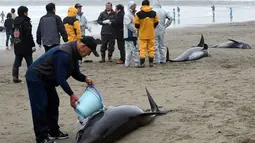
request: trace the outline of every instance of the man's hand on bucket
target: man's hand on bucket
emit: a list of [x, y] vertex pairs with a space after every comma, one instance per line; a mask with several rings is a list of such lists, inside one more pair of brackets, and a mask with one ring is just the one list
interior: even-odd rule
[[86, 79], [86, 83], [90, 86], [94, 85], [94, 83], [91, 79], [87, 78]]
[[70, 96], [70, 103], [73, 108], [77, 107], [76, 106], [76, 102], [78, 102], [79, 98], [77, 95], [73, 94]]

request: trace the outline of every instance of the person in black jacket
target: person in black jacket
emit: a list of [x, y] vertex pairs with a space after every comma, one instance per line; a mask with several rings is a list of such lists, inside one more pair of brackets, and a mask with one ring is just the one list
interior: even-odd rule
[[16, 83], [20, 83], [21, 81], [19, 78], [19, 68], [21, 65], [23, 58], [25, 58], [27, 64], [27, 68], [28, 67], [32, 64], [33, 60], [32, 56], [33, 50], [32, 48], [36, 46], [35, 45], [32, 34], [32, 26], [30, 22], [30, 18], [28, 16], [28, 8], [24, 6], [20, 6], [18, 9], [18, 17], [15, 18], [14, 23], [13, 31], [14, 37], [14, 47], [15, 59], [14, 61], [12, 73], [13, 77], [13, 82]]
[[55, 14], [55, 5], [54, 3], [50, 3], [46, 5], [47, 14], [41, 17], [37, 30], [37, 39], [36, 41], [38, 45], [41, 45], [41, 42], [43, 42], [43, 45], [45, 49], [45, 53], [46, 52], [52, 48], [60, 44], [60, 34], [61, 34], [63, 41], [66, 42], [68, 41], [68, 37], [63, 23], [61, 19], [58, 15]]
[[111, 24], [114, 28], [114, 37], [116, 38], [118, 46], [118, 48], [120, 52], [120, 59], [115, 63], [120, 64], [124, 64], [125, 62], [125, 44], [123, 36], [123, 21], [125, 13], [124, 10], [124, 6], [120, 4], [118, 6], [117, 4], [115, 11], [117, 15], [117, 16], [116, 20], [111, 23]]
[[11, 38], [10, 37], [12, 34], [13, 21], [11, 13], [8, 13], [7, 16], [7, 18], [4, 23], [4, 26], [6, 30], [6, 48], [8, 51], [9, 47], [8, 49], [9, 44], [9, 40], [11, 40], [11, 44], [12, 46], [13, 42]]
[[107, 2], [106, 5], [106, 9], [102, 12], [100, 14], [97, 21], [101, 26], [102, 24], [101, 33], [102, 44], [101, 47], [101, 54], [102, 60], [100, 61], [101, 63], [105, 62], [105, 53], [107, 49], [108, 51], [108, 61], [111, 62], [112, 62], [112, 55], [114, 51], [115, 41], [113, 34], [113, 27], [111, 25], [112, 22], [116, 20], [116, 14], [113, 10], [112, 8], [112, 4], [109, 2]]

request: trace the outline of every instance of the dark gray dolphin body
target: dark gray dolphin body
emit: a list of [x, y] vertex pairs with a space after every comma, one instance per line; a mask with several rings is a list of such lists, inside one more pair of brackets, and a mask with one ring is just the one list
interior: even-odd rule
[[163, 115], [167, 113], [169, 111], [160, 111], [157, 105], [151, 96], [147, 89], [146, 90], [148, 98], [151, 108], [151, 112], [144, 112], [143, 110], [136, 106], [128, 105], [124, 105], [112, 107], [107, 108], [105, 111], [102, 111], [97, 114], [88, 120], [86, 124], [77, 134], [76, 139], [76, 143], [113, 143], [121, 138], [127, 134], [130, 133], [138, 128], [146, 125], [152, 122], [154, 118], [158, 115]]
[[0, 26], [0, 32], [5, 31], [5, 27], [4, 26]]
[[[203, 35], [201, 35], [201, 39], [199, 44], [198, 45], [191, 48], [187, 50], [182, 54], [174, 59], [170, 59], [168, 58], [170, 62], [178, 62], [189, 61], [196, 60], [200, 59], [204, 57], [208, 57], [209, 56], [208, 49], [208, 45], [204, 43], [204, 39]], [[169, 56], [169, 53], [166, 54]], [[168, 48], [167, 51], [168, 53]]]
[[211, 47], [212, 48], [234, 48], [247, 49], [251, 49], [251, 47], [249, 46], [250, 45], [244, 42], [239, 41], [231, 39], [227, 39], [230, 41], [227, 42], [218, 44]]

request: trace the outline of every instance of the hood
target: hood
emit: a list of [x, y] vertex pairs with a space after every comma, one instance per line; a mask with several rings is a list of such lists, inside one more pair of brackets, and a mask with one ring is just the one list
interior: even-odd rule
[[133, 1], [129, 1], [127, 6], [128, 8], [129, 10], [131, 6], [135, 4], [135, 2]]
[[77, 9], [74, 7], [69, 7], [67, 15], [71, 17], [73, 17], [77, 15]]
[[149, 12], [152, 11], [152, 7], [150, 6], [145, 5], [140, 8], [140, 9], [145, 12]]
[[16, 18], [14, 22], [14, 25], [19, 25], [25, 21], [30, 21], [30, 18], [25, 16], [20, 16], [16, 17]]
[[153, 0], [153, 7], [157, 8], [161, 8], [162, 6], [162, 1], [160, 0]]

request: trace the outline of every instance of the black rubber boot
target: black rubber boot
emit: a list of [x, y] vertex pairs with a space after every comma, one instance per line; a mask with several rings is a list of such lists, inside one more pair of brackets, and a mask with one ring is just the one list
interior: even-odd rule
[[112, 62], [112, 57], [110, 56], [108, 56], [108, 62]]
[[12, 72], [13, 78], [13, 82], [15, 83], [19, 83], [23, 81], [19, 79], [19, 68], [13, 68]]
[[145, 58], [140, 58], [140, 63], [139, 68], [144, 68], [145, 66]]
[[153, 58], [149, 58], [149, 67], [153, 67], [153, 59], [155, 58], [151, 57]]
[[102, 61], [101, 59], [100, 63], [104, 63], [105, 61], [105, 55], [101, 55]]

